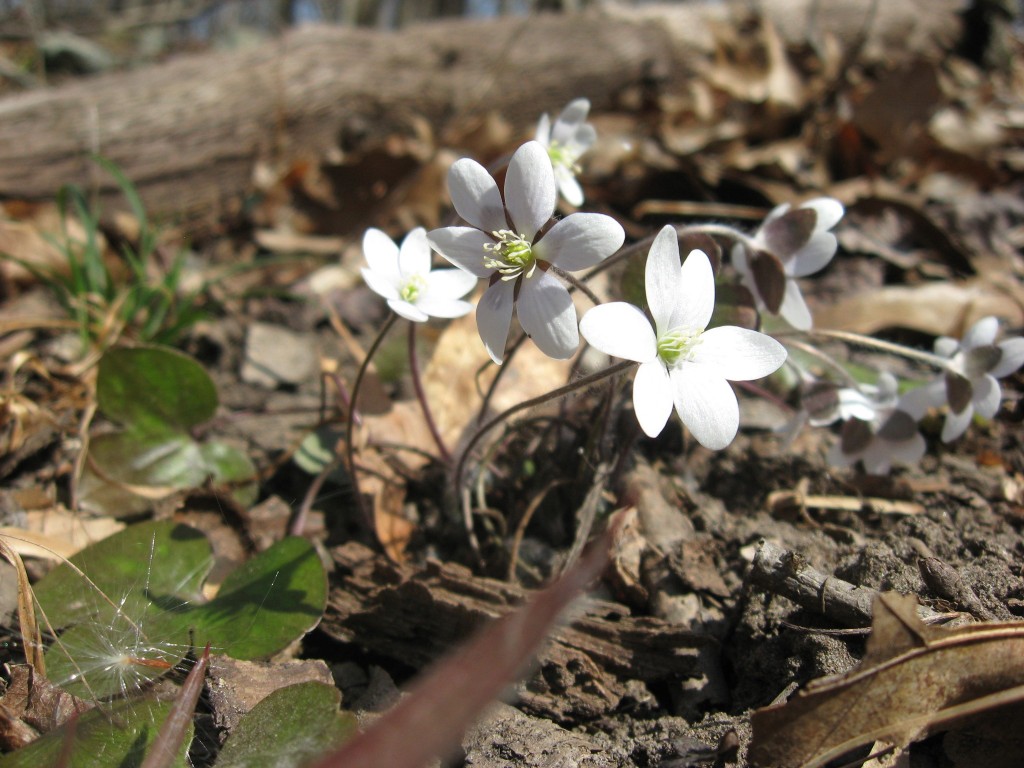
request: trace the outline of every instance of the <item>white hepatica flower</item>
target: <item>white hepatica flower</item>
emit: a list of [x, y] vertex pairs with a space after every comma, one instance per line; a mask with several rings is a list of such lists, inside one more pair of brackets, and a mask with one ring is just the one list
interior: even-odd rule
[[472, 309], [472, 304], [461, 299], [476, 285], [476, 279], [460, 270], [450, 269], [431, 271], [431, 253], [424, 228], [418, 227], [409, 232], [399, 247], [381, 230], [371, 228], [366, 231], [363, 240], [363, 252], [369, 266], [361, 269], [366, 286], [384, 298], [395, 313], [411, 321], [424, 322], [430, 317], [449, 318], [461, 317]]
[[772, 210], [749, 243], [735, 245], [732, 251], [732, 261], [744, 284], [751, 290], [759, 310], [780, 315], [797, 330], [809, 330], [812, 325], [811, 314], [803, 298], [796, 280], [821, 270], [836, 255], [837, 239], [830, 230], [838, 223], [844, 212], [843, 206], [836, 200], [829, 198], [818, 198], [808, 201], [792, 211], [787, 203]]
[[778, 341], [764, 334], [730, 325], [705, 330], [713, 312], [715, 294], [714, 277], [710, 261], [702, 251], [692, 250], [681, 268], [676, 230], [667, 225], [655, 238], [647, 260], [645, 278], [647, 300], [655, 327], [638, 307], [622, 302], [605, 303], [586, 312], [579, 330], [592, 346], [610, 355], [640, 362], [633, 384], [633, 404], [639, 424], [647, 435], [655, 438], [663, 429], [673, 408], [697, 440], [707, 448], [720, 449], [732, 442], [739, 425], [738, 401], [728, 381], [750, 380], [766, 376], [779, 368], [786, 359], [786, 350]]
[[596, 142], [596, 131], [592, 125], [586, 122], [590, 104], [587, 99], [581, 98], [572, 101], [565, 107], [552, 126], [548, 114], [542, 115], [538, 123], [535, 137], [536, 141], [546, 148], [553, 167], [559, 193], [569, 204], [579, 207], [584, 201], [583, 191], [576, 177], [580, 170], [577, 161]]
[[935, 354], [948, 359], [945, 375], [910, 392], [906, 397], [912, 408], [923, 413], [929, 407], [949, 406], [941, 435], [943, 442], [950, 442], [965, 433], [975, 413], [986, 419], [994, 417], [1000, 406], [1002, 394], [998, 379], [1016, 371], [1024, 362], [1024, 339], [1016, 337], [995, 343], [999, 328], [998, 319], [991, 316], [981, 319], [967, 331], [961, 341], [941, 336], [935, 343]]
[[841, 467], [849, 467], [861, 460], [866, 472], [877, 475], [887, 474], [894, 463], [909, 465], [916, 464], [926, 453], [926, 442], [918, 430], [916, 417], [905, 410], [903, 402], [878, 410], [871, 422], [855, 418], [845, 422], [840, 439], [832, 448], [828, 457], [831, 464]]
[[522, 327], [546, 356], [558, 359], [570, 358], [580, 345], [575, 310], [567, 288], [547, 270], [553, 265], [571, 272], [596, 265], [621, 247], [625, 236], [622, 227], [608, 215], [576, 212], [560, 220], [540, 235], [555, 211], [556, 193], [554, 172], [542, 145], [532, 140], [519, 148], [510, 160], [504, 186], [504, 200], [492, 176], [478, 163], [466, 157], [455, 162], [449, 173], [449, 189], [456, 212], [472, 226], [457, 226], [434, 229], [426, 235], [429, 242], [444, 257], [473, 276], [490, 279], [490, 284], [477, 306], [478, 331], [492, 360], [501, 364], [514, 307]]
[[812, 386], [809, 391], [802, 396], [802, 404], [808, 415], [808, 423], [812, 426], [825, 426], [840, 421], [855, 419], [866, 422], [872, 422], [879, 414], [895, 407], [898, 397], [898, 381], [890, 372], [880, 372], [877, 385], [861, 384], [854, 387], [840, 387], [830, 382], [820, 382]]

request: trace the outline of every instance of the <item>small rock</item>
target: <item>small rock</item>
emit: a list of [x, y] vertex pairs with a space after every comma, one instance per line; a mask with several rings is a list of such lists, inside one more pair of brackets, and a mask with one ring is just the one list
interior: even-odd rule
[[256, 322], [249, 328], [246, 339], [245, 359], [240, 374], [244, 382], [268, 388], [275, 388], [282, 385], [296, 386], [314, 376], [317, 370], [317, 355], [314, 337], [310, 334], [294, 332], [279, 326]]

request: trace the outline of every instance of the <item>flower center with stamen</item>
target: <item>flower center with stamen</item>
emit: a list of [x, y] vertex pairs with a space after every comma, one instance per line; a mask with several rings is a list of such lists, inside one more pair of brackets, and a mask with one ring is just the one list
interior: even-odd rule
[[701, 342], [702, 331], [685, 328], [676, 328], [659, 337], [657, 344], [657, 351], [660, 358], [670, 367], [680, 362], [687, 362], [692, 360], [696, 348]]
[[415, 303], [426, 286], [426, 279], [417, 273], [407, 278], [399, 291], [401, 299], [409, 303]]
[[503, 281], [513, 280], [524, 274], [527, 278], [532, 277], [537, 265], [536, 258], [533, 252], [531, 244], [523, 234], [518, 234], [510, 230], [499, 230], [491, 233], [497, 242], [485, 244], [484, 266], [489, 269], [494, 269], [500, 274]]
[[581, 170], [576, 161], [577, 159], [576, 153], [572, 152], [568, 147], [563, 146], [557, 142], [551, 141], [547, 149], [549, 157], [554, 167], [564, 167], [574, 174], [578, 174]]

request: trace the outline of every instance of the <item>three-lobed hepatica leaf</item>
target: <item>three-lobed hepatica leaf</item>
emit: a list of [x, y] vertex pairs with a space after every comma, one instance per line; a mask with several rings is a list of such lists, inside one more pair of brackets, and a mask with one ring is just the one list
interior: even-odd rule
[[355, 732], [357, 726], [352, 715], [339, 712], [340, 694], [337, 688], [318, 682], [305, 682], [284, 687], [273, 692], [253, 707], [232, 730], [219, 754], [216, 764], [217, 768], [241, 768], [257, 765], [273, 768], [299, 768], [339, 746], [344, 739]]
[[129, 693], [171, 669], [195, 647], [208, 643], [218, 651], [239, 659], [263, 658], [277, 652], [318, 624], [326, 604], [327, 588], [323, 567], [313, 547], [305, 539], [289, 537], [260, 553], [228, 575], [215, 598], [204, 602], [200, 590], [213, 561], [210, 543], [200, 531], [164, 520], [135, 525], [76, 554], [69, 563], [58, 566], [35, 586], [36, 597], [53, 629], [65, 629], [45, 654], [49, 677], [69, 691], [89, 699]]
[[218, 403], [215, 386], [203, 367], [191, 357], [170, 348], [151, 346], [108, 349], [99, 363], [97, 382], [97, 407], [102, 414], [122, 427], [119, 431], [94, 436], [90, 441], [88, 463], [79, 485], [81, 506], [116, 515], [130, 514], [146, 507], [151, 500], [185, 489], [199, 487], [209, 480], [221, 484], [236, 484], [235, 496], [241, 504], [252, 502], [255, 493], [254, 468], [247, 454], [233, 446], [215, 441], [199, 442], [191, 432], [214, 416]]

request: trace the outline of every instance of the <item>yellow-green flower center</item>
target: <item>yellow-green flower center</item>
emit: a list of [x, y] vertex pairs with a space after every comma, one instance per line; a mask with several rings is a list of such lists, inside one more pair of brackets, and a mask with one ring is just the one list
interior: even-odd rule
[[564, 167], [574, 174], [580, 173], [580, 168], [577, 163], [577, 155], [568, 148], [555, 141], [551, 141], [547, 149], [551, 161], [554, 167]]
[[702, 331], [688, 328], [676, 328], [660, 336], [657, 343], [657, 351], [660, 358], [670, 367], [680, 362], [686, 362], [692, 360], [697, 346], [701, 343]]
[[401, 299], [409, 303], [415, 303], [423, 291], [426, 287], [426, 279], [417, 273], [408, 277], [403, 284], [399, 292]]
[[497, 242], [485, 244], [484, 266], [489, 269], [493, 269], [501, 275], [501, 279], [505, 281], [512, 280], [524, 275], [528, 278], [532, 276], [537, 264], [531, 244], [523, 234], [518, 234], [510, 230], [499, 230], [491, 233]]

